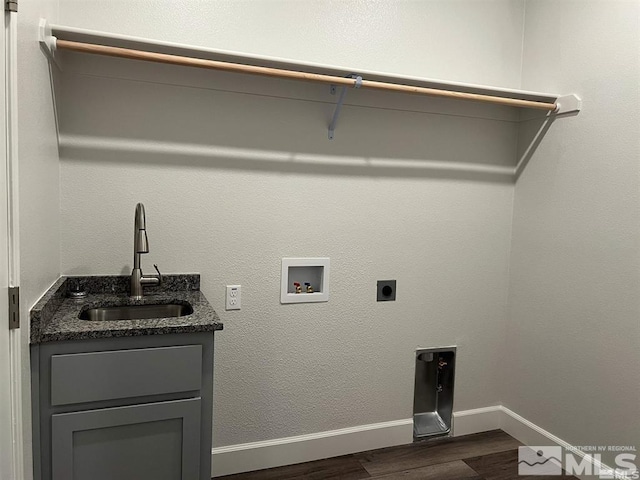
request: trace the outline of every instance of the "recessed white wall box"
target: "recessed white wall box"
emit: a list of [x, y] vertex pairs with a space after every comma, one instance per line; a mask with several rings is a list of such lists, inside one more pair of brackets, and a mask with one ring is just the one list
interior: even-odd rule
[[[296, 303], [327, 302], [329, 297], [329, 275], [330, 259], [326, 257], [321, 258], [282, 258], [281, 287], [281, 303]], [[313, 293], [307, 293], [307, 288], [306, 283], [313, 289]], [[296, 293], [296, 282], [300, 287], [301, 293]]]

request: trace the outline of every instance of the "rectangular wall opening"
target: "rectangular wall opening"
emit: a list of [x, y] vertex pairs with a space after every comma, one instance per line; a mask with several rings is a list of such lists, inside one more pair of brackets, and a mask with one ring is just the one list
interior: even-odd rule
[[415, 367], [414, 407], [413, 413], [414, 427], [414, 439], [420, 439], [435, 436], [451, 435], [454, 385], [455, 361], [456, 347], [444, 347], [442, 348], [422, 349], [416, 350]]
[[300, 303], [327, 302], [329, 298], [329, 272], [330, 262], [329, 258], [323, 257], [319, 258], [282, 258], [281, 287], [281, 303]]
[[287, 293], [291, 294], [296, 293], [294, 284], [297, 283], [302, 286], [302, 290], [306, 293], [306, 283], [310, 284], [314, 292], [322, 293], [324, 268], [323, 266], [290, 266], [288, 269], [288, 276]]

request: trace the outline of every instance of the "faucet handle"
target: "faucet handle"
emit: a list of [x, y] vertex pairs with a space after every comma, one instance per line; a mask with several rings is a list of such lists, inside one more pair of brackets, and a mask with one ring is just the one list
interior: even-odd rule
[[154, 264], [154, 267], [158, 275], [158, 279], [159, 281], [158, 285], [162, 284], [163, 278], [162, 274], [161, 273], [158, 268], [157, 264]]

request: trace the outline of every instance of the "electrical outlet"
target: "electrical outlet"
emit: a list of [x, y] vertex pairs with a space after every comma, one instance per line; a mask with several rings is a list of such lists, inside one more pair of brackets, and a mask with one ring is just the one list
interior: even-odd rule
[[226, 285], [226, 310], [241, 310], [241, 285]]
[[396, 301], [396, 280], [381, 280], [377, 282], [377, 301]]

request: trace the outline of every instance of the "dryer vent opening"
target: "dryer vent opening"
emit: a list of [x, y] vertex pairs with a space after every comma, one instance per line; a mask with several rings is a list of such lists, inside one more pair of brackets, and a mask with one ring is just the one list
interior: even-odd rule
[[444, 348], [422, 349], [416, 351], [415, 366], [414, 407], [413, 413], [414, 425], [414, 440], [433, 436], [450, 435], [452, 422], [454, 384], [455, 362], [456, 347], [442, 347]]

